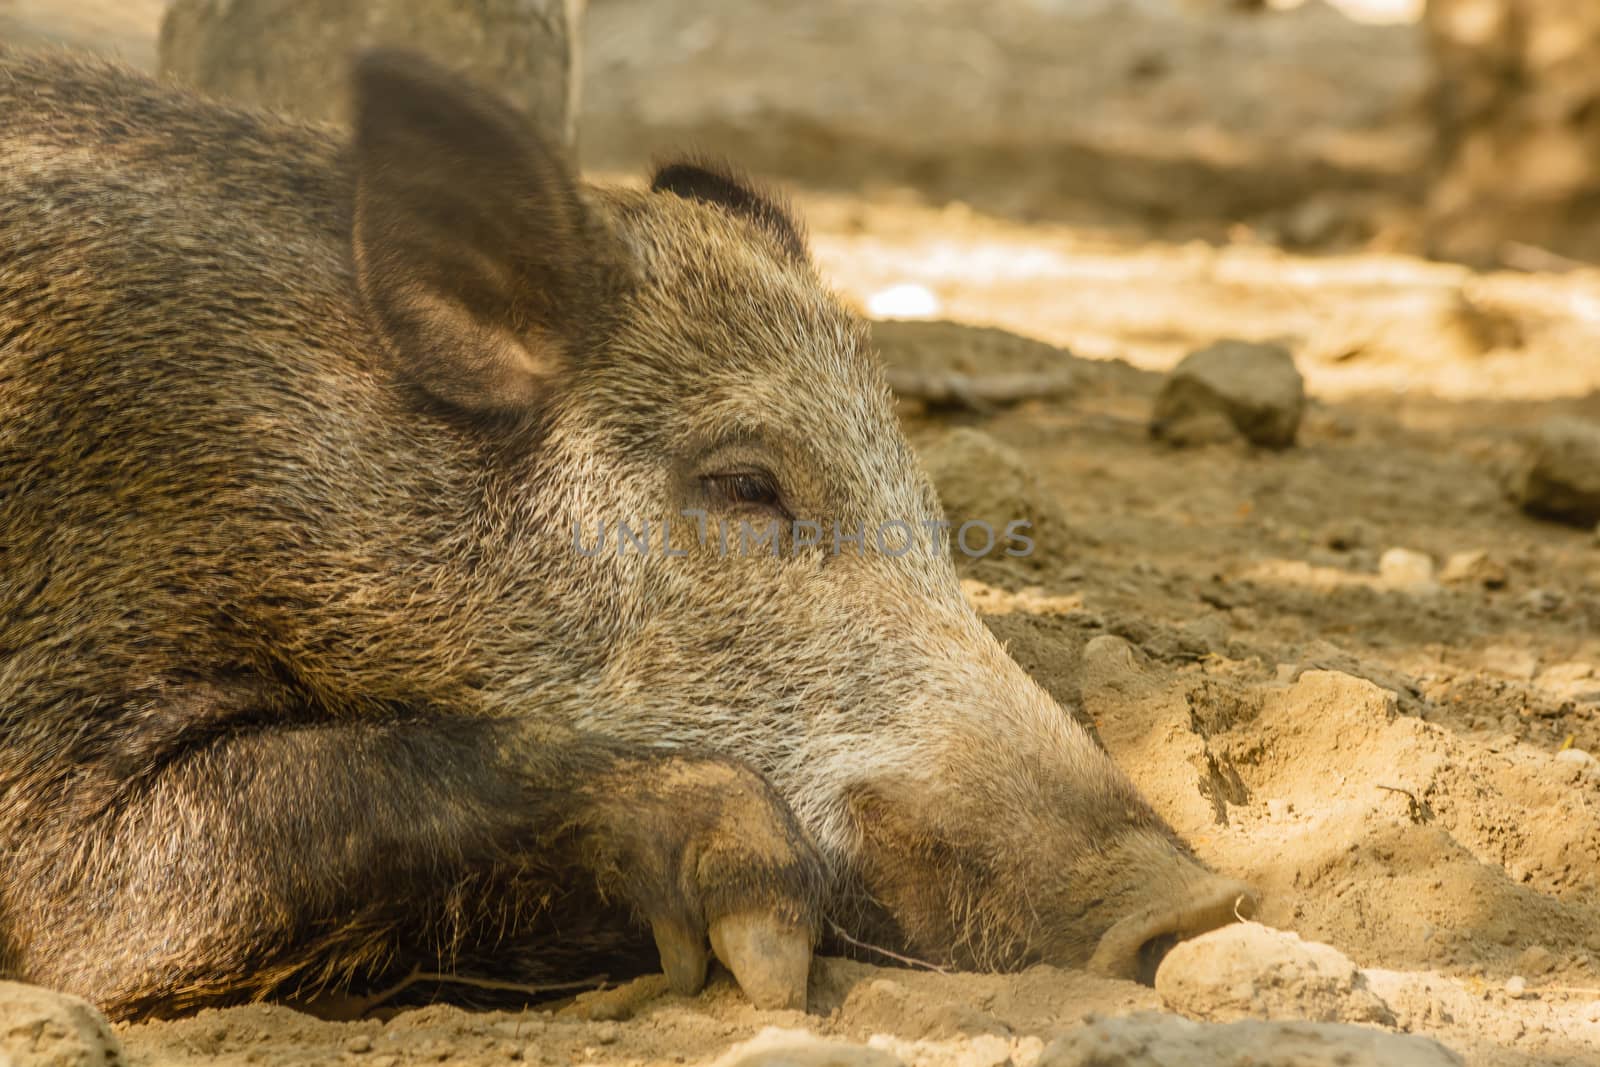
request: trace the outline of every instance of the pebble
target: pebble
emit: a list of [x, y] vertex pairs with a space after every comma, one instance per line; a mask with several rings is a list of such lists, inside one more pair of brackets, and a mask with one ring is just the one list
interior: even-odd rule
[[971, 1038], [956, 1059], [956, 1067], [1004, 1067], [1011, 1062], [1011, 1049], [1008, 1041], [996, 1034], [980, 1034]]
[[1520, 975], [1514, 975], [1506, 981], [1504, 988], [1507, 995], [1515, 999], [1521, 998], [1527, 993], [1527, 981]]
[[1251, 922], [1233, 924], [1178, 944], [1167, 955], [1156, 974], [1155, 987], [1167, 1007], [1192, 1017], [1226, 1022], [1242, 1019], [1310, 1019], [1392, 1025], [1395, 1017], [1387, 1004], [1374, 992], [1351, 960], [1331, 945], [1303, 940], [1294, 934]]
[[1555, 969], [1559, 961], [1553, 952], [1542, 945], [1534, 944], [1524, 949], [1515, 962], [1518, 973], [1539, 975], [1548, 973]]
[[1568, 748], [1557, 752], [1554, 757], [1557, 762], [1568, 764], [1581, 768], [1586, 768], [1600, 764], [1599, 760], [1585, 750], [1577, 748]]
[[77, 997], [21, 983], [0, 981], [0, 1063], [22, 1067], [100, 1067], [123, 1062], [121, 1046], [104, 1016], [89, 1003]]
[[1566, 417], [1547, 419], [1536, 431], [1528, 443], [1523, 469], [1515, 491], [1520, 505], [1531, 515], [1588, 527], [1600, 522], [1600, 422]]
[[1395, 546], [1385, 551], [1379, 561], [1379, 576], [1382, 584], [1392, 589], [1414, 592], [1426, 591], [1435, 587], [1433, 560], [1426, 554]]
[[1163, 1013], [1136, 1013], [1131, 1015], [1093, 1019], [1056, 1040], [1041, 1055], [1037, 1067], [1238, 1067], [1243, 1064], [1318, 1067], [1461, 1067], [1461, 1058], [1433, 1039], [1417, 1035], [1392, 1033], [1370, 1027], [1326, 1022], [1276, 1022], [1249, 1020], [1225, 1024], [1206, 1024]]
[[1507, 572], [1504, 565], [1484, 550], [1475, 550], [1455, 553], [1448, 557], [1440, 573], [1440, 579], [1447, 584], [1473, 584], [1488, 589], [1499, 589], [1507, 584]]
[[902, 1060], [887, 1049], [827, 1039], [805, 1030], [768, 1027], [753, 1038], [735, 1045], [715, 1061], [713, 1067], [901, 1067]]
[[1281, 345], [1224, 340], [1189, 354], [1171, 371], [1155, 403], [1150, 428], [1152, 436], [1180, 446], [1213, 441], [1223, 432], [1235, 432], [1254, 444], [1270, 448], [1285, 448], [1294, 445], [1305, 406], [1304, 382], [1289, 351]]
[[1550, 614], [1560, 609], [1564, 602], [1564, 598], [1560, 593], [1549, 590], [1536, 589], [1530, 591], [1521, 598], [1521, 602], [1526, 609], [1538, 614]]

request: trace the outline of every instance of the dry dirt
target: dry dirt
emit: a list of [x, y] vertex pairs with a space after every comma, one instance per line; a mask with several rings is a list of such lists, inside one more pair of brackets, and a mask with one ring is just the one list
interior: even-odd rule
[[[1526, 429], [1556, 412], [1600, 419], [1600, 272], [1529, 251], [1530, 273], [1486, 275], [1413, 257], [1410, 203], [1427, 143], [1415, 105], [1426, 75], [1414, 26], [1357, 26], [1324, 9], [1282, 15], [1189, 17], [1156, 0], [895, 4], [592, 0], [584, 139], [592, 170], [636, 172], [650, 153], [680, 142], [721, 150], [796, 184], [823, 271], [861, 304], [906, 285], [934, 320], [881, 326], [878, 342], [891, 365], [923, 373], [1062, 372], [1075, 382], [1065, 396], [982, 414], [904, 409], [913, 441], [942, 459], [941, 487], [955, 507], [1009, 509], [1040, 521], [1047, 550], [1028, 560], [969, 564], [967, 589], [1017, 659], [1084, 719], [1207, 860], [1265, 890], [1263, 921], [1336, 946], [1356, 962], [1400, 1029], [1434, 1036], [1476, 1065], [1600, 1064], [1600, 770], [1560, 750], [1600, 751], [1600, 534], [1526, 519], [1503, 490]], [[654, 979], [517, 1014], [475, 1014], [440, 1006], [341, 1025], [262, 1005], [121, 1030], [133, 1064], [704, 1063], [773, 1024], [874, 1042], [914, 1063], [1029, 1067], [1050, 1038], [1090, 1017], [1163, 1007], [1154, 989], [1042, 967], [1013, 976], [949, 975], [819, 961], [808, 1015], [754, 1012], [722, 977], [699, 999], [667, 996]], [[1178, 452], [1151, 442], [1146, 424], [1161, 372], [1189, 350], [1223, 337], [1281, 341], [1293, 351], [1312, 397], [1298, 448], [1272, 454], [1226, 444]], [[158, 5], [148, 0], [0, 0], [0, 32], [118, 50], [148, 66]], [[1398, 546], [1433, 558], [1483, 551], [1490, 580], [1412, 584], [1380, 573], [1380, 555]]]

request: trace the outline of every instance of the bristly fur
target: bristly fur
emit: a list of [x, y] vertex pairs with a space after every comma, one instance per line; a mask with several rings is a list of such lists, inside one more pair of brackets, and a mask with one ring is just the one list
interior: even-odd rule
[[[842, 530], [939, 520], [939, 504], [898, 427], [865, 327], [821, 285], [787, 211], [725, 170], [687, 165], [661, 171], [656, 192], [585, 187], [501, 105], [444, 74], [387, 56], [362, 65], [355, 141], [181, 93], [99, 60], [0, 51], [0, 973], [82, 994], [120, 1018], [248, 998], [384, 987], [414, 970], [586, 978], [616, 952], [650, 955], [652, 924], [700, 934], [715, 917], [747, 911], [815, 931], [828, 911], [856, 937], [936, 962], [999, 967], [1087, 960], [1107, 930], [1126, 939], [1230, 885], [1203, 870], [1086, 734], [1008, 658], [965, 600], [947, 552], [726, 554], [692, 537], [691, 508], [720, 523], [767, 522], [779, 511], [717, 492], [726, 474], [759, 470], [780, 488], [784, 512]], [[652, 523], [653, 552], [582, 552], [598, 523]]]

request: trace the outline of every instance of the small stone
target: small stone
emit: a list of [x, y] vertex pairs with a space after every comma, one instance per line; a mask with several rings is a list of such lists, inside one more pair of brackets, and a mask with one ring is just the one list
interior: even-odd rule
[[1243, 1064], [1323, 1067], [1461, 1067], [1460, 1057], [1430, 1038], [1338, 1023], [1294, 1021], [1242, 1021], [1225, 1024], [1203, 1024], [1168, 1014], [1147, 1012], [1108, 1018], [1093, 1018], [1063, 1035], [1044, 1049], [1036, 1067], [1238, 1067]]
[[1414, 592], [1429, 590], [1434, 587], [1434, 566], [1430, 557], [1425, 554], [1396, 546], [1385, 551], [1379, 561], [1379, 577], [1382, 584], [1392, 589]]
[[1567, 748], [1556, 753], [1554, 759], [1559, 763], [1581, 768], [1593, 767], [1600, 763], [1596, 758], [1585, 750], [1577, 748]]
[[1507, 995], [1514, 999], [1522, 998], [1526, 994], [1527, 988], [1526, 980], [1520, 975], [1514, 975], [1506, 981], [1504, 988]]
[[753, 1038], [735, 1045], [715, 1061], [712, 1067], [902, 1067], [901, 1059], [886, 1049], [826, 1039], [805, 1030], [768, 1027]]
[[345, 1052], [360, 1054], [370, 1052], [373, 1046], [371, 1038], [364, 1034], [358, 1034], [349, 1038], [344, 1045]]
[[1600, 423], [1572, 418], [1550, 418], [1538, 428], [1530, 442], [1516, 493], [1523, 509], [1532, 515], [1588, 527], [1600, 522]]
[[13, 1064], [17, 1067], [112, 1067], [123, 1062], [121, 1046], [105, 1018], [89, 1003], [77, 997], [21, 983], [0, 981], [0, 1064]]
[[1507, 581], [1507, 574], [1505, 566], [1482, 550], [1453, 553], [1447, 560], [1440, 573], [1440, 579], [1447, 584], [1472, 584], [1488, 589], [1498, 589], [1504, 587]]
[[1564, 605], [1564, 598], [1560, 593], [1549, 590], [1536, 589], [1530, 591], [1521, 598], [1521, 603], [1525, 609], [1536, 614], [1550, 614], [1559, 610]]
[[593, 1040], [600, 1045], [608, 1045], [615, 1044], [620, 1038], [620, 1028], [616, 1022], [607, 1021], [599, 1024], [593, 1031]]
[[1309, 1019], [1391, 1025], [1395, 1019], [1388, 1005], [1373, 991], [1352, 961], [1331, 945], [1301, 940], [1297, 935], [1250, 922], [1233, 924], [1178, 944], [1167, 954], [1155, 976], [1155, 988], [1167, 1007], [1192, 1017], [1226, 1022], [1242, 1019]]
[[1151, 424], [1152, 437], [1182, 445], [1213, 439], [1220, 433], [1219, 415], [1250, 442], [1268, 448], [1285, 448], [1294, 444], [1305, 405], [1304, 383], [1289, 351], [1280, 345], [1225, 340], [1190, 354], [1171, 371], [1156, 401]]
[[1010, 1044], [1002, 1037], [996, 1034], [978, 1034], [968, 1040], [965, 1047], [956, 1058], [956, 1067], [1004, 1067], [1012, 1062]]
[[1536, 944], [1529, 946], [1520, 953], [1514, 965], [1520, 974], [1531, 974], [1536, 975], [1545, 974], [1555, 969], [1558, 961], [1554, 953], [1542, 945]]

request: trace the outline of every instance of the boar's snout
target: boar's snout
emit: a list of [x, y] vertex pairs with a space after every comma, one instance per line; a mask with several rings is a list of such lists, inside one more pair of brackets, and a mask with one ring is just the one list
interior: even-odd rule
[[1165, 956], [1177, 943], [1234, 922], [1254, 917], [1259, 905], [1259, 896], [1251, 886], [1235, 879], [1202, 871], [1175, 898], [1167, 893], [1122, 918], [1102, 935], [1087, 967], [1090, 971], [1112, 977], [1131, 979], [1153, 986], [1156, 972]]

